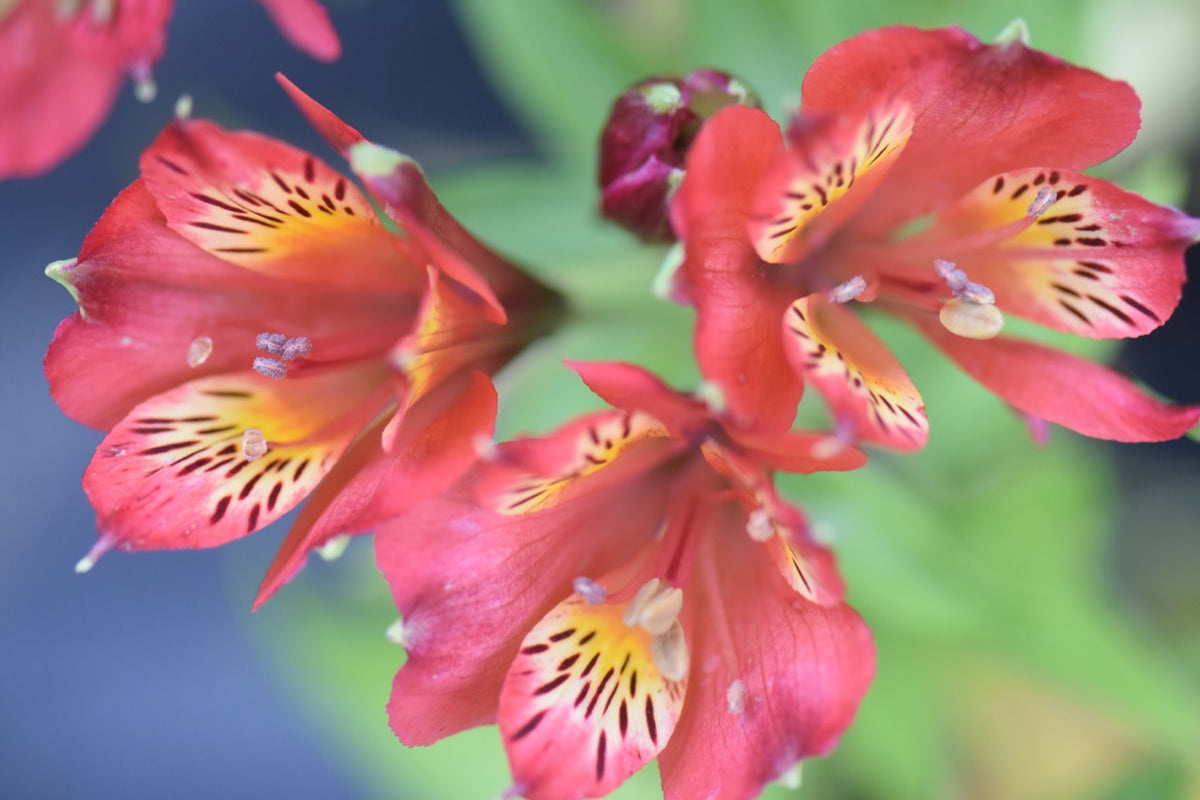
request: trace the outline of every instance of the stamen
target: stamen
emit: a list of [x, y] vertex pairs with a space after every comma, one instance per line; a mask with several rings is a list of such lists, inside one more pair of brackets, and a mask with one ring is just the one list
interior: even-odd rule
[[683, 605], [683, 589], [666, 585], [659, 578], [653, 578], [640, 588], [627, 608], [623, 620], [628, 627], [638, 627], [655, 636], [665, 635], [676, 624]]
[[256, 428], [249, 428], [244, 431], [242, 439], [242, 449], [243, 457], [248, 461], [252, 461], [262, 457], [268, 452], [269, 448], [268, 444], [261, 430]]
[[802, 784], [802, 763], [798, 762], [779, 776], [774, 782], [787, 789], [796, 790], [800, 788]]
[[184, 93], [178, 98], [174, 106], [174, 114], [177, 120], [185, 120], [190, 118], [193, 110], [193, 99], [191, 95]]
[[747, 689], [745, 683], [741, 679], [737, 679], [729, 684], [726, 695], [727, 703], [729, 712], [736, 715], [740, 715], [744, 713], [745, 709], [745, 701], [747, 694]]
[[862, 275], [857, 275], [839, 285], [829, 292], [827, 296], [830, 301], [838, 303], [846, 303], [857, 298], [867, 287], [867, 283]]
[[664, 679], [671, 681], [679, 681], [687, 676], [690, 661], [682, 627], [677, 621], [666, 633], [654, 636], [651, 643], [651, 654], [653, 662]]
[[285, 377], [287, 373], [287, 362], [306, 356], [311, 352], [312, 346], [311, 341], [306, 337], [302, 336], [291, 338], [279, 333], [261, 333], [256, 338], [256, 348], [279, 357], [275, 359], [262, 357], [256, 357], [253, 364], [253, 369], [267, 377], [278, 379]]
[[574, 592], [584, 599], [590, 605], [596, 605], [606, 602], [607, 598], [607, 591], [604, 586], [584, 576], [579, 576], [574, 579], [573, 586]]
[[193, 340], [189, 345], [186, 361], [189, 367], [195, 368], [205, 363], [211, 354], [213, 349], [213, 341], [210, 337], [202, 336]]
[[775, 535], [776, 530], [769, 514], [763, 508], [756, 508], [748, 517], [746, 530], [751, 540], [762, 543], [768, 541]]
[[1003, 327], [1004, 321], [1003, 314], [992, 304], [972, 302], [956, 297], [947, 302], [939, 312], [939, 319], [944, 327], [952, 333], [966, 338], [979, 339], [990, 339], [998, 335]]
[[140, 102], [147, 104], [153, 101], [157, 95], [157, 85], [152, 75], [147, 70], [145, 74], [136, 77], [134, 83], [134, 94], [136, 99]]
[[1027, 215], [1032, 218], [1037, 218], [1043, 215], [1058, 199], [1058, 193], [1051, 185], [1043, 185], [1039, 189], [1034, 199], [1027, 208]]
[[995, 294], [987, 287], [969, 280], [965, 273], [952, 262], [941, 259], [934, 259], [935, 269], [955, 295], [940, 309], [939, 318], [945, 328], [956, 335], [976, 339], [989, 339], [998, 335], [1004, 324], [1003, 314], [995, 306]]
[[287, 372], [287, 366], [281, 361], [263, 357], [256, 357], [253, 362], [252, 366], [253, 370], [266, 377], [274, 379], [281, 379], [285, 377]]

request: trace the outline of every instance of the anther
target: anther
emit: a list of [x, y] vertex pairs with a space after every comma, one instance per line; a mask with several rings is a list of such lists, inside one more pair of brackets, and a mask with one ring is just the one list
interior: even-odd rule
[[274, 359], [262, 357], [256, 357], [253, 362], [252, 366], [253, 370], [266, 377], [274, 379], [281, 379], [287, 375], [287, 366], [281, 361]]
[[776, 534], [776, 528], [769, 514], [763, 508], [757, 508], [749, 514], [746, 527], [747, 533], [752, 540], [760, 543], [769, 541]]
[[677, 621], [683, 605], [683, 593], [681, 589], [665, 585], [657, 578], [653, 578], [640, 588], [626, 610], [624, 617], [625, 624], [630, 627], [636, 626], [655, 636], [666, 634]]
[[262, 457], [268, 452], [269, 448], [268, 444], [261, 430], [256, 428], [249, 428], [244, 431], [242, 439], [242, 453], [244, 458], [248, 461], [252, 461]]
[[194, 103], [191, 95], [185, 93], [179, 96], [174, 106], [174, 114], [177, 120], [185, 120], [190, 118], [192, 114]]
[[323, 544], [315, 548], [315, 551], [324, 561], [329, 562], [337, 560], [343, 555], [347, 548], [351, 538], [350, 534], [337, 534]]
[[213, 341], [210, 337], [202, 336], [193, 340], [189, 345], [187, 353], [186, 362], [188, 366], [194, 368], [199, 366], [206, 362], [213, 350]]
[[1046, 185], [1042, 185], [1039, 189], [1035, 197], [1027, 209], [1027, 216], [1031, 218], [1036, 218], [1041, 216], [1058, 200], [1058, 193], [1052, 186]]
[[391, 643], [407, 649], [411, 643], [411, 632], [406, 626], [403, 619], [397, 619], [387, 627], [385, 634], [385, 638]]
[[584, 576], [579, 576], [574, 579], [573, 586], [574, 592], [585, 600], [589, 605], [594, 605], [604, 603], [607, 599], [607, 591], [604, 586]]
[[867, 283], [862, 275], [857, 275], [852, 278], [840, 284], [830, 291], [827, 296], [830, 301], [843, 304], [855, 299], [864, 292], [867, 287]]
[[944, 327], [952, 333], [966, 338], [979, 339], [990, 339], [999, 334], [1003, 327], [1004, 321], [1003, 315], [994, 304], [972, 302], [955, 297], [944, 304], [939, 312], [939, 319]]
[[965, 273], [949, 261], [938, 259], [934, 261], [935, 269], [956, 296], [943, 305], [939, 312], [939, 319], [945, 328], [956, 335], [976, 339], [989, 339], [998, 335], [1004, 324], [1003, 314], [995, 306], [995, 294], [987, 287], [969, 280]]
[[664, 679], [672, 681], [679, 681], [687, 676], [689, 665], [689, 656], [682, 626], [676, 621], [665, 634], [654, 636], [651, 642], [651, 656], [654, 664]]
[[253, 369], [267, 377], [278, 379], [285, 377], [287, 373], [287, 362], [306, 356], [311, 352], [312, 346], [311, 341], [306, 337], [302, 336], [291, 338], [279, 333], [261, 333], [256, 338], [256, 347], [279, 358], [256, 357], [253, 363]]

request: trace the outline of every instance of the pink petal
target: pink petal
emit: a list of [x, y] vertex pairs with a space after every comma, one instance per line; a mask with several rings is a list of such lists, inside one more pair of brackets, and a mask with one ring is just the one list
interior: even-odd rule
[[5, 15], [0, 15], [0, 108], [5, 109], [0, 124], [0, 178], [37, 175], [51, 168], [83, 146], [105, 120], [121, 88], [126, 72], [145, 73], [161, 57], [165, 43], [165, 29], [172, 10], [171, 0], [124, 0], [110, 23], [97, 22], [87, 7], [71, 18], [61, 18], [53, 3], [45, 0], [21, 0]]
[[688, 800], [699, 797], [739, 800], [758, 796], [765, 784], [781, 776], [800, 759], [830, 751], [850, 723], [874, 673], [875, 654], [869, 631], [859, 616], [845, 604], [822, 606], [801, 599], [781, 578], [764, 551], [751, 545], [740, 532], [727, 529], [742, 524], [739, 515], [730, 513], [714, 521], [696, 567], [707, 592], [690, 628], [693, 670], [684, 709], [673, 738], [658, 758], [666, 800]]
[[[533, 514], [499, 514], [480, 507], [475, 498], [478, 491], [467, 482], [378, 528], [375, 538], [377, 558], [403, 616], [404, 642], [410, 657], [396, 677], [388, 710], [394, 732], [408, 745], [428, 744], [462, 729], [495, 722], [498, 698], [507, 671], [525, 635], [553, 606], [570, 594], [575, 577], [605, 575], [651, 539], [661, 518], [663, 482], [644, 478], [623, 481]], [[618, 525], [613, 510], [620, 509]]]
[[285, 38], [295, 47], [315, 59], [327, 62], [337, 60], [341, 54], [341, 42], [329, 19], [326, 9], [316, 0], [258, 0]]
[[337, 288], [377, 292], [414, 293], [424, 287], [426, 262], [409, 244], [389, 233], [377, 218], [373, 208], [352, 183], [309, 154], [276, 140], [252, 133], [230, 133], [204, 120], [190, 120], [171, 123], [141, 158], [143, 179], [173, 231], [222, 259], [265, 274]]
[[898, 362], [885, 345], [850, 310], [816, 295], [810, 295], [794, 302], [783, 319], [785, 350], [794, 369], [801, 372], [825, 398], [838, 429], [845, 431], [848, 443], [858, 441], [875, 443], [903, 451], [919, 450], [926, 442], [928, 429], [923, 400]]
[[[211, 547], [249, 534], [285, 513], [312, 490], [386, 398], [386, 373], [381, 364], [275, 381], [252, 372], [199, 379], [140, 404], [103, 439], [84, 476], [83, 485], [96, 511], [100, 533], [124, 549]], [[266, 446], [253, 453], [249, 430]]]
[[684, 703], [687, 681], [666, 679], [654, 663], [651, 635], [638, 626], [626, 626], [623, 618], [629, 603], [591, 603], [575, 594], [553, 608], [524, 638], [500, 692], [498, 723], [513, 771], [514, 788], [530, 800], [576, 800], [608, 794], [657, 755], [671, 737]]
[[[1064, 170], [1028, 169], [995, 176], [947, 208], [918, 238], [924, 247], [939, 248], [938, 257], [953, 261], [974, 281], [990, 287], [1003, 310], [1061, 330], [1095, 338], [1119, 338], [1142, 335], [1160, 326], [1178, 305], [1185, 276], [1183, 252], [1200, 234], [1200, 222], [1169, 208], [1156, 205], [1104, 181]], [[994, 229], [1025, 219], [1036, 194], [1052, 186], [1056, 199], [1023, 231], [988, 248], [955, 250], [954, 239], [967, 240], [973, 233]]]
[[1182, 436], [1200, 421], [1200, 406], [1173, 405], [1156, 400], [1129, 380], [1103, 366], [1038, 344], [1004, 337], [983, 341], [965, 339], [949, 333], [931, 315], [914, 318], [918, 326], [932, 341], [973, 378], [1023, 413], [1061, 425], [1088, 436], [1126, 442], [1164, 441]]
[[671, 205], [672, 224], [685, 245], [685, 259], [681, 271], [685, 294], [697, 309], [695, 348], [703, 376], [719, 386], [732, 417], [738, 425], [780, 429], [790, 428], [803, 386], [791, 371], [781, 368], [786, 362], [777, 323], [794, 294], [771, 266], [762, 264], [746, 236], [760, 180], [782, 149], [782, 139], [774, 122], [762, 112], [738, 106], [725, 108], [712, 117], [701, 130], [689, 152], [686, 175]]
[[1032, 165], [1051, 165], [1065, 169], [1084, 169], [1113, 155], [1131, 142], [1139, 127], [1139, 101], [1129, 85], [1108, 79], [1016, 42], [986, 45], [960, 29], [924, 30], [900, 26], [868, 31], [831, 48], [814, 63], [802, 85], [802, 109], [809, 114], [838, 114], [864, 107], [886, 107], [895, 102], [908, 103], [915, 116], [912, 136], [888, 179], [864, 208], [855, 224], [880, 233], [948, 204], [991, 176]]
[[673, 437], [683, 439], [711, 425], [714, 421], [713, 412], [696, 397], [672, 390], [656, 376], [640, 367], [622, 362], [582, 362], [566, 361], [565, 366], [576, 371], [590, 389], [611, 405], [629, 412], [644, 412], [665, 425]]
[[[139, 180], [118, 196], [83, 243], [77, 263], [50, 271], [76, 296], [81, 311], [60, 324], [46, 357], [45, 368], [53, 396], [67, 415], [101, 430], [111, 427], [140, 402], [182, 383], [205, 376], [247, 369], [261, 353], [254, 347], [257, 334], [270, 331], [309, 337], [315, 345], [313, 359], [345, 358], [372, 351], [381, 355], [411, 322], [416, 300], [335, 290], [311, 284], [282, 281], [245, 270], [206, 253], [167, 227], [153, 200]], [[211, 342], [211, 355], [193, 367], [188, 360], [189, 347], [200, 337]]]

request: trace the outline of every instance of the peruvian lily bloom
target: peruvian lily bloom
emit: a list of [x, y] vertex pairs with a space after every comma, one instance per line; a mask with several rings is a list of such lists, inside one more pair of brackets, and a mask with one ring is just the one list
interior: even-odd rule
[[[151, 70], [165, 49], [165, 30], [173, 9], [173, 0], [0, 0], [0, 109], [0, 178], [37, 175], [52, 168], [85, 145], [111, 112], [126, 75], [133, 79], [138, 98], [148, 103], [157, 94]], [[294, 46], [314, 58], [329, 61], [340, 56], [340, 42], [318, 0], [259, 0], [275, 23]]]
[[403, 164], [404, 171], [374, 182], [389, 187], [396, 220], [381, 220], [354, 184], [310, 154], [252, 132], [228, 132], [207, 121], [176, 120], [141, 157], [141, 177], [119, 195], [87, 237], [77, 258], [47, 269], [76, 299], [80, 310], [59, 326], [44, 363], [52, 394], [66, 414], [107, 432], [82, 480], [97, 514], [100, 539], [78, 569], [86, 569], [107, 549], [211, 547], [254, 532], [312, 495], [267, 576], [260, 602], [299, 569], [309, 551], [427, 497], [452, 481], [476, 459], [476, 441], [491, 439], [496, 396], [488, 376], [560, 317], [561, 298], [476, 241], [449, 216], [411, 160], [364, 142], [373, 162]]
[[1200, 234], [1200, 222], [1078, 171], [1113, 155], [1131, 142], [1139, 125], [1139, 101], [1130, 87], [1030, 49], [1016, 38], [987, 45], [959, 29], [927, 30], [896, 27], [867, 32], [834, 47], [815, 62], [803, 82], [801, 107], [785, 134], [762, 111], [730, 106], [709, 120], [691, 147], [684, 179], [672, 205], [672, 220], [685, 250], [672, 290], [697, 308], [696, 349], [704, 374], [724, 390], [734, 415], [783, 428], [790, 424], [806, 380], [825, 397], [843, 441], [866, 441], [909, 451], [925, 444], [928, 428], [922, 398], [890, 351], [851, 311], [851, 302], [866, 303], [907, 320], [971, 376], [1032, 420], [1050, 421], [1090, 436], [1126, 441], [1162, 440], [1180, 436], [1199, 421], [1200, 408], [1164, 405], [1105, 367], [1029, 341], [999, 335], [1007, 314], [1085, 337], [1116, 338], [1142, 335], [1161, 325], [1178, 303], [1184, 278], [1183, 252]]
[[640, 369], [622, 363], [574, 364], [587, 385], [616, 408], [582, 416], [545, 438], [504, 443], [447, 493], [376, 529], [376, 554], [403, 617], [388, 633], [409, 657], [395, 679], [389, 713], [394, 732], [407, 745], [424, 745], [469, 727], [497, 722], [514, 776], [509, 793], [535, 800], [568, 800], [605, 795], [656, 756], [669, 800], [751, 798], [805, 757], [828, 752], [849, 724], [874, 672], [874, 647], [862, 619], [843, 601], [844, 587], [830, 553], [812, 539], [802, 514], [775, 494], [771, 474], [776, 469], [799, 472], [857, 467], [864, 457], [852, 447], [829, 459], [812, 455], [824, 437], [802, 432], [767, 432], [736, 426], [701, 398], [676, 393]]

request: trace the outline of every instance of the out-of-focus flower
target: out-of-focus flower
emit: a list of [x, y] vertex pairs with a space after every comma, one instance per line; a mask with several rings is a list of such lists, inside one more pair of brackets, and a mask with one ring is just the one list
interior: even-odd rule
[[[67, 287], [81, 307], [58, 328], [44, 364], [53, 396], [66, 414], [108, 432], [84, 475], [84, 487], [97, 511], [100, 539], [81, 569], [107, 549], [211, 547], [253, 532], [312, 495], [265, 581], [260, 602], [299, 569], [307, 553], [341, 533], [361, 531], [373, 517], [408, 507], [452, 481], [474, 461], [478, 439], [491, 437], [496, 397], [488, 376], [561, 316], [559, 297], [469, 236], [440, 206], [414, 164], [401, 178], [412, 190], [402, 203], [401, 232], [390, 231], [355, 185], [310, 154], [255, 133], [230, 133], [206, 121], [179, 120], [169, 126], [141, 158], [141, 178], [120, 194], [88, 236], [77, 259], [52, 265], [47, 272]], [[379, 158], [412, 163], [378, 146], [364, 144]]]
[[850, 722], [874, 672], [874, 648], [864, 622], [843, 600], [844, 588], [830, 553], [811, 538], [801, 513], [775, 495], [770, 472], [854, 468], [864, 459], [854, 448], [828, 459], [814, 456], [824, 437], [800, 432], [766, 432], [734, 426], [707, 401], [673, 392], [652, 376], [627, 364], [575, 364], [587, 384], [617, 409], [582, 416], [548, 437], [505, 443], [446, 494], [376, 529], [377, 556], [403, 618], [388, 634], [407, 649], [409, 659], [396, 676], [389, 712], [394, 731], [406, 745], [425, 745], [463, 729], [497, 721], [513, 772], [512, 796], [559, 800], [604, 795], [657, 755], [666, 798], [752, 797], [804, 757], [829, 751]]
[[[84, 146], [108, 116], [127, 75], [132, 79], [138, 98], [148, 102], [157, 94], [151, 71], [165, 50], [165, 30], [173, 9], [173, 0], [0, 0], [0, 165], [0, 178], [36, 175], [47, 171]], [[314, 58], [329, 61], [340, 56], [340, 43], [323, 7], [315, 0], [259, 0], [290, 43]]]
[[1030, 49], [1017, 39], [986, 45], [958, 29], [925, 31], [898, 26], [864, 33], [831, 49], [816, 61], [804, 80], [801, 109], [784, 136], [764, 113], [740, 107], [723, 110], [707, 123], [692, 146], [683, 182], [672, 205], [673, 222], [686, 251], [673, 290], [697, 306], [697, 351], [704, 373], [725, 391], [735, 415], [782, 427], [789, 425], [806, 379], [826, 397], [844, 441], [870, 441], [901, 449], [919, 448], [928, 437], [922, 399], [892, 354], [848, 308], [852, 301], [868, 303], [908, 320], [973, 377], [1026, 415], [1099, 437], [1133, 442], [1178, 437], [1200, 420], [1200, 408], [1164, 405], [1109, 369], [1031, 342], [999, 336], [1006, 313], [1085, 337], [1112, 338], [1141, 335], [1161, 325], [1178, 303], [1184, 278], [1182, 253], [1200, 234], [1200, 222], [1077, 171], [1126, 147], [1138, 129], [1138, 100], [1130, 87]]
[[758, 107], [758, 99], [741, 81], [723, 72], [699, 69], [683, 78], [652, 78], [637, 83], [620, 96], [613, 105], [600, 142], [599, 183], [602, 191], [601, 214], [649, 241], [669, 241], [674, 238], [667, 215], [668, 201], [682, 174], [687, 150], [705, 120], [722, 107], [733, 103]]

